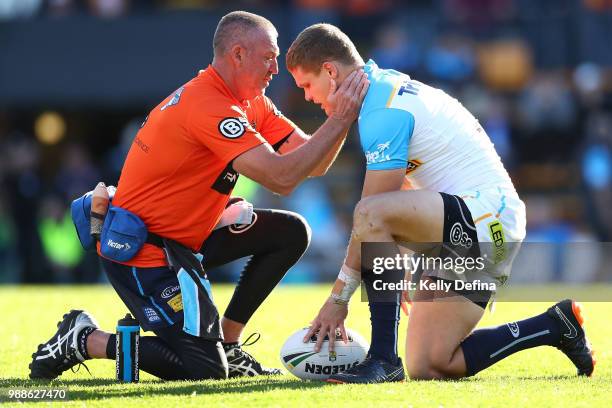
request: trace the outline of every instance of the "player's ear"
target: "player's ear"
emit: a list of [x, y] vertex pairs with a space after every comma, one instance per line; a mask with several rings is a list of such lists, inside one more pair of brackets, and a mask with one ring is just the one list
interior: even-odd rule
[[322, 69], [324, 73], [334, 80], [338, 78], [338, 67], [332, 62], [327, 61], [322, 64]]

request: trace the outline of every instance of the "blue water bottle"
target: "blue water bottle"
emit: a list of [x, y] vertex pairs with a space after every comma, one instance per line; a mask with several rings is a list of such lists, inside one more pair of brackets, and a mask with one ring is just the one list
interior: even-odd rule
[[140, 331], [139, 322], [128, 313], [124, 318], [118, 321], [116, 332], [116, 379], [121, 382], [139, 382], [139, 370], [138, 359], [139, 337]]

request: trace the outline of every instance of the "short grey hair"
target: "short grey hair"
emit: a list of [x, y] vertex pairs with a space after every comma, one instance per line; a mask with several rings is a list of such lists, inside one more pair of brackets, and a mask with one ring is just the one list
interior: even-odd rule
[[213, 48], [215, 56], [222, 55], [228, 51], [231, 45], [240, 39], [247, 38], [250, 30], [257, 29], [267, 29], [277, 33], [277, 31], [273, 24], [267, 19], [259, 15], [244, 11], [235, 11], [227, 14], [221, 18], [216, 28], [213, 40]]

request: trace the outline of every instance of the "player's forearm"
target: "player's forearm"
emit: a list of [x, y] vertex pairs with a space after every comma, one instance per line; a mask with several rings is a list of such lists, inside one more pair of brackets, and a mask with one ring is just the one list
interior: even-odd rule
[[338, 277], [335, 282], [330, 295], [329, 301], [340, 304], [346, 304], [350, 299], [357, 288], [361, 280], [359, 247], [360, 243], [351, 236], [351, 238], [349, 243], [345, 260], [342, 266]]
[[336, 159], [339, 153], [342, 148], [348, 133], [348, 129], [340, 140], [339, 139], [329, 152], [317, 166], [314, 171], [310, 173], [309, 177], [316, 177], [325, 175], [329, 169]]
[[351, 124], [344, 121], [340, 121], [329, 117], [313, 135], [310, 140], [294, 150], [284, 155], [280, 156], [277, 161], [277, 168], [275, 172], [278, 176], [278, 182], [282, 187], [283, 192], [287, 193], [291, 191], [310, 174], [321, 162], [321, 158], [327, 156], [336, 144], [341, 144], [343, 138]]
[[353, 233], [351, 236], [347, 249], [347, 252], [344, 263], [351, 268], [355, 270], [360, 271], [361, 265], [361, 244], [358, 240], [354, 239]]

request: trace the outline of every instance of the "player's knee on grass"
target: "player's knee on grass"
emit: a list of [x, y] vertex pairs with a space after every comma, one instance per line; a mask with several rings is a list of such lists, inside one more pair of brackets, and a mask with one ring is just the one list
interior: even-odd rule
[[443, 363], [440, 359], [433, 360], [426, 358], [417, 360], [407, 359], [406, 364], [406, 370], [410, 379], [415, 380], [428, 380], [450, 378], [455, 376], [448, 372], [448, 363]]
[[217, 362], [212, 362], [209, 364], [187, 364], [185, 367], [188, 373], [188, 377], [184, 380], [191, 380], [195, 381], [212, 379], [213, 380], [223, 380], [228, 378], [228, 369], [227, 365], [223, 366]]
[[[420, 333], [412, 333], [412, 343], [407, 343], [406, 354], [406, 370], [410, 378], [414, 380], [427, 380], [464, 377], [464, 365], [458, 360], [464, 357], [457, 354], [459, 347], [451, 339], [450, 333], [438, 330]], [[423, 341], [424, 337], [429, 340]]]
[[386, 226], [385, 221], [379, 210], [379, 199], [375, 197], [366, 197], [358, 202], [355, 208], [353, 216], [353, 230], [356, 240], [363, 241], [373, 234], [379, 234], [386, 231]]
[[406, 350], [406, 354], [405, 365], [406, 371], [410, 379], [415, 380], [425, 380], [434, 378], [432, 374], [429, 366], [428, 357], [425, 350], [411, 348]]
[[201, 345], [192, 349], [183, 350], [182, 354], [183, 358], [183, 367], [188, 376], [187, 380], [223, 379], [227, 379], [228, 375], [228, 366], [226, 357], [221, 344], [203, 340], [198, 342]]
[[214, 379], [226, 379], [228, 375], [228, 365], [226, 355], [220, 342], [201, 338], [185, 333], [180, 325], [174, 325], [168, 328], [156, 330], [155, 334], [163, 340], [164, 347], [172, 351], [172, 358], [165, 357], [163, 353], [154, 354], [155, 350], [149, 350], [154, 353], [147, 356], [148, 360], [160, 360], [168, 364], [153, 374], [163, 379], [197, 380]]
[[432, 370], [425, 366], [413, 367], [415, 366], [409, 368], [408, 363], [406, 368], [408, 375], [411, 380], [426, 380], [443, 379], [444, 377], [437, 372]]

